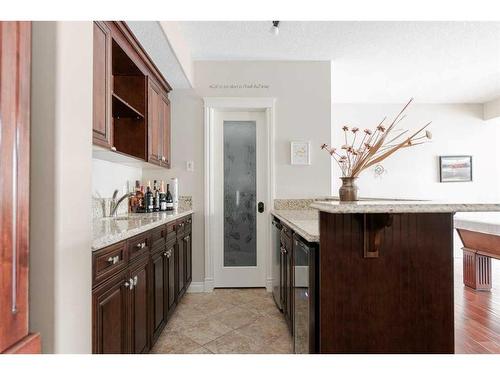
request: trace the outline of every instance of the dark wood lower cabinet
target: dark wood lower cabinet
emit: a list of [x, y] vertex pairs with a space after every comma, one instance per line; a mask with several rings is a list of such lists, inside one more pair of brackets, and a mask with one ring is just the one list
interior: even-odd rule
[[130, 271], [130, 282], [133, 286], [130, 292], [130, 305], [129, 309], [130, 313], [130, 335], [131, 353], [145, 353], [149, 351], [150, 345], [148, 321], [148, 313], [150, 306], [148, 299], [148, 278], [149, 260], [146, 256], [144, 259], [139, 261], [137, 265], [133, 266]]
[[[175, 230], [177, 226], [165, 225], [162, 232], [164, 237], [163, 242], [155, 238], [153, 249], [146, 246], [147, 251], [131, 259], [129, 252], [139, 244], [152, 243], [152, 239], [158, 231], [157, 229], [139, 235], [121, 243], [93, 252], [94, 266], [99, 265], [102, 269], [98, 272], [93, 272], [93, 353], [105, 354], [126, 353], [147, 353], [154, 344], [163, 330], [178, 301], [188, 288], [192, 278], [191, 261], [192, 263], [191, 229], [176, 234], [168, 231]], [[109, 248], [118, 248], [126, 252], [115, 263]], [[116, 267], [124, 258], [129, 263], [124, 266]], [[102, 273], [108, 275], [106, 279], [101, 278]]]
[[122, 273], [105, 282], [93, 290], [93, 353], [105, 353], [109, 354], [126, 353], [129, 351], [128, 346], [127, 333], [128, 329], [127, 324], [127, 310], [129, 287], [126, 273]]

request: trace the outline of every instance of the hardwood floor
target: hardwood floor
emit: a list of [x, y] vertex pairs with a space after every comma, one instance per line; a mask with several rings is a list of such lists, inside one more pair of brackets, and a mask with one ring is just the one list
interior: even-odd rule
[[461, 259], [455, 259], [455, 266], [455, 350], [456, 354], [477, 354], [500, 353], [500, 261], [496, 260], [492, 260], [492, 273], [493, 283], [491, 292], [482, 292], [476, 291], [464, 286], [462, 278], [463, 272]]

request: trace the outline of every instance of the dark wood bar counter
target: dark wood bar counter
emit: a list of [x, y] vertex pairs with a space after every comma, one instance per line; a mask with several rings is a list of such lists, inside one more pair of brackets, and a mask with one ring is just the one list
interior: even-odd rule
[[427, 202], [384, 201], [380, 202], [363, 201], [355, 203], [319, 202], [311, 206], [320, 210], [319, 292], [319, 353], [454, 353], [453, 215], [458, 211], [499, 211], [500, 206], [495, 204], [442, 204]]

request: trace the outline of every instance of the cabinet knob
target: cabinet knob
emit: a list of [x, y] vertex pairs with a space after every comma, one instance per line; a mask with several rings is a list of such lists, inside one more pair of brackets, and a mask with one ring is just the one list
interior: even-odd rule
[[114, 265], [115, 264], [119, 261], [119, 256], [113, 256], [115, 257], [110, 257], [107, 259], [108, 263], [110, 263]]
[[163, 256], [168, 256], [168, 252], [167, 251], [163, 253]]
[[132, 278], [128, 278], [130, 279], [124, 283], [124, 286], [128, 288], [130, 289], [128, 290], [132, 290], [134, 287], [134, 280]]
[[166, 160], [167, 159], [163, 156], [162, 155], [161, 160], [165, 162]]
[[112, 146], [111, 149], [111, 151], [117, 151], [116, 147], [114, 146]]
[[137, 243], [136, 248], [142, 249], [146, 247], [146, 243], [144, 242], [138, 244]]
[[138, 275], [134, 276], [133, 281], [134, 288], [137, 284], [138, 282], [138, 276], [136, 276]]

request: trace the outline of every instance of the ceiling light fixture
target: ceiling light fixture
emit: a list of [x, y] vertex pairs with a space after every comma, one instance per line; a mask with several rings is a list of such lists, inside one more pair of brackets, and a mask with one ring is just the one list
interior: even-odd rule
[[280, 21], [272, 21], [272, 25], [270, 31], [272, 34], [277, 35], [279, 34], [279, 25]]

